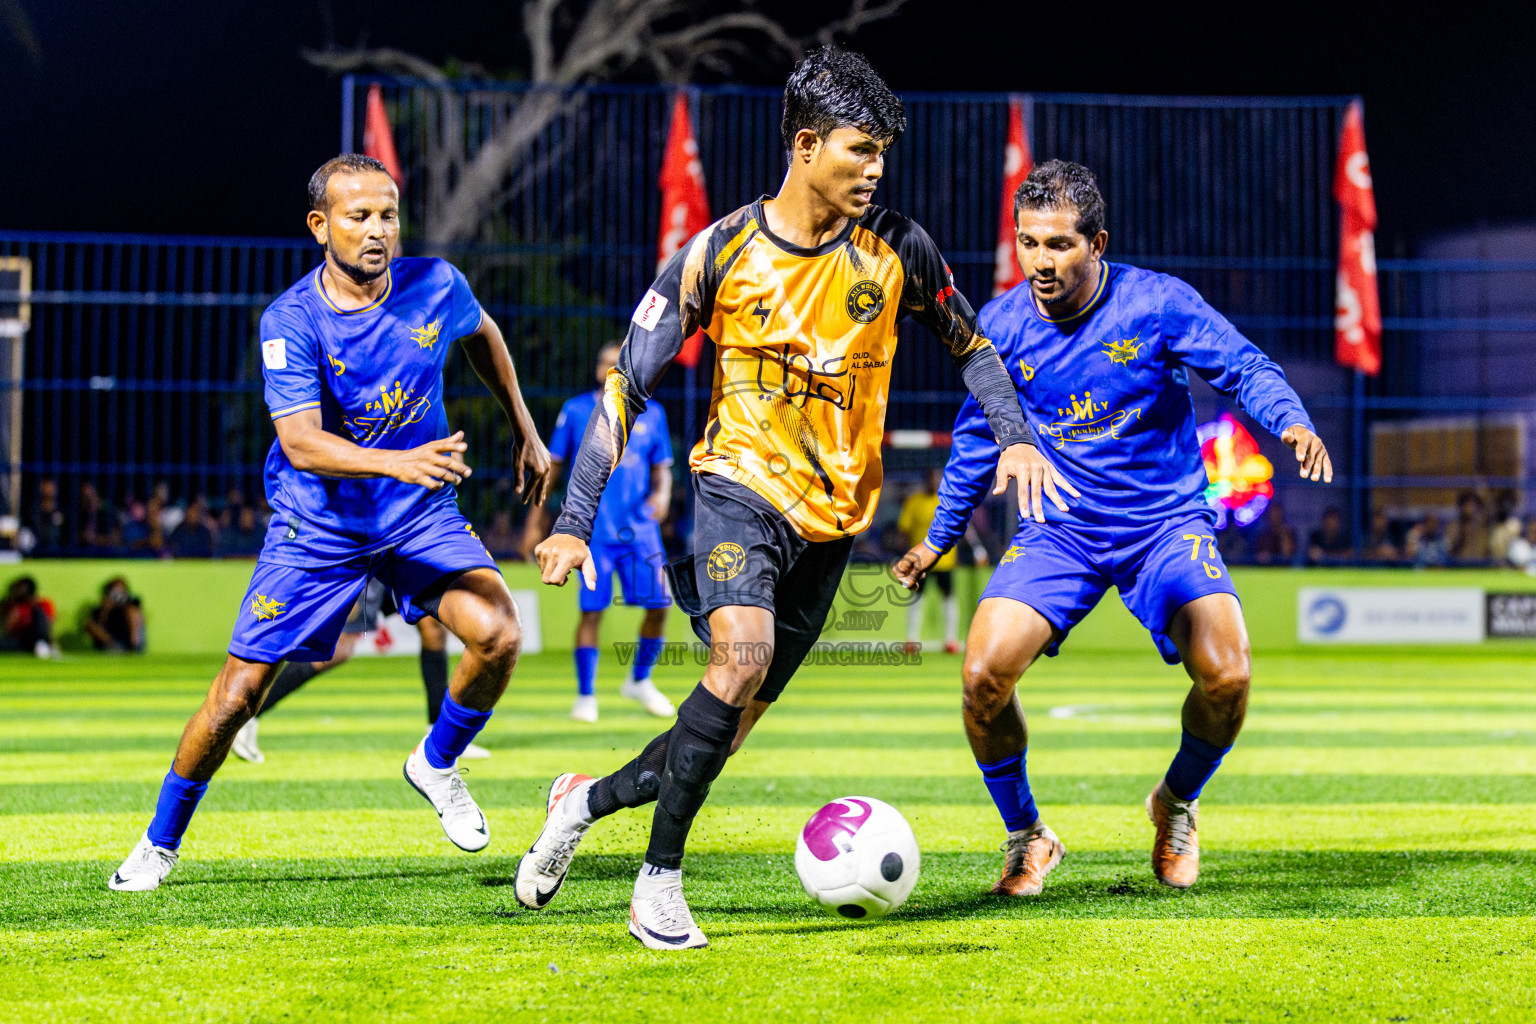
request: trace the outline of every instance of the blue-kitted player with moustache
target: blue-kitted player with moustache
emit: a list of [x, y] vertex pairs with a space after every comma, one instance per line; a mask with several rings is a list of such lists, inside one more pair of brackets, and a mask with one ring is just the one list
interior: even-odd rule
[[[978, 322], [1015, 379], [1021, 403], [1044, 455], [1071, 486], [1072, 504], [1055, 508], [1036, 499], [986, 588], [969, 632], [963, 669], [965, 728], [979, 767], [1008, 830], [1004, 874], [992, 891], [1008, 895], [1035, 895], [1065, 849], [1037, 813], [1025, 773], [1026, 725], [1015, 688], [1021, 675], [1042, 653], [1051, 655], [1112, 585], [1149, 631], [1166, 662], [1183, 664], [1193, 683], [1183, 707], [1183, 738], [1172, 765], [1145, 802], [1156, 829], [1152, 857], [1155, 876], [1166, 885], [1187, 889], [1198, 877], [1197, 797], [1235, 740], [1244, 718], [1249, 687], [1249, 648], [1241, 607], [1215, 543], [1214, 514], [1202, 496], [1207, 484], [1187, 381], [1191, 369], [1294, 449], [1303, 479], [1332, 481], [1331, 462], [1300, 400], [1276, 365], [1180, 279], [1105, 260], [1104, 204], [1091, 171], [1077, 164], [1053, 161], [1033, 170], [1014, 198], [1018, 258], [1028, 280], [983, 307]], [[968, 398], [958, 416], [936, 516], [926, 538], [897, 564], [898, 579], [912, 587], [956, 541], [993, 479], [998, 445], [974, 400]]]
[[266, 399], [278, 435], [266, 462], [266, 489], [274, 515], [238, 617], [226, 663], [185, 730], [147, 832], [108, 882], [112, 889], [140, 891], [157, 888], [175, 865], [181, 838], [209, 781], [224, 760], [239, 729], [258, 711], [283, 661], [329, 661], [353, 605], [372, 577], [385, 583], [409, 623], [431, 614], [462, 640], [466, 648], [431, 730], [404, 762], [404, 777], [432, 804], [450, 841], [472, 853], [489, 843], [489, 826], [458, 773], [455, 761], [484, 726], [510, 678], [521, 640], [516, 608], [494, 562], [456, 505], [454, 486], [470, 475], [462, 432], [448, 434], [441, 371], [455, 339], [512, 422], [514, 480], [525, 499], [545, 500], [551, 463], [524, 404], [510, 355], [498, 327], [481, 309], [462, 274], [440, 259], [393, 259], [399, 232], [398, 193], [383, 164], [366, 156], [344, 155], [326, 163], [310, 178], [308, 226], [325, 251], [325, 262], [273, 302], [259, 322]]

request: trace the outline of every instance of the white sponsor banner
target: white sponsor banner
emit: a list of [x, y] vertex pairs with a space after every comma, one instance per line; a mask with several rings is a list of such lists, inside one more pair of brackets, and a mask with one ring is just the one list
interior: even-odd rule
[[[354, 656], [402, 656], [418, 654], [421, 648], [419, 632], [397, 613], [382, 618], [378, 629], [362, 634], [354, 651]], [[521, 652], [525, 654], [539, 653], [542, 649], [538, 596], [534, 590], [514, 590], [510, 592], [519, 611], [523, 635]], [[450, 633], [447, 642], [447, 650], [450, 655], [462, 654], [464, 648], [462, 643]]]
[[1371, 588], [1338, 587], [1334, 588], [1301, 588], [1298, 593], [1298, 639], [1305, 643], [1478, 643], [1485, 638], [1484, 594], [1481, 588], [1457, 587], [1393, 587]]

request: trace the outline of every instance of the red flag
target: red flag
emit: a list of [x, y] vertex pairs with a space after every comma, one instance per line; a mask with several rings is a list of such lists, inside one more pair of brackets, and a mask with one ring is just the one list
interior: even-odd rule
[[1008, 138], [1005, 150], [1005, 162], [994, 279], [994, 297], [1023, 281], [1023, 273], [1017, 261], [1015, 248], [1016, 226], [1013, 214], [1014, 196], [1032, 168], [1032, 159], [1023, 119], [1022, 100], [1015, 98], [1010, 101]]
[[1363, 126], [1363, 106], [1358, 99], [1350, 104], [1342, 131], [1333, 192], [1341, 208], [1340, 238], [1335, 317], [1335, 354], [1337, 363], [1376, 376], [1381, 366], [1381, 322], [1374, 241], [1377, 216]]
[[388, 117], [384, 104], [380, 85], [372, 84], [367, 99], [363, 143], [363, 154], [381, 161], [398, 186], [404, 183]]
[[[675, 101], [658, 186], [662, 195], [662, 213], [658, 244], [658, 271], [690, 238], [710, 225], [710, 217], [701, 161], [692, 128], [687, 94], [680, 92]], [[685, 340], [676, 361], [687, 367], [696, 366], [702, 349], [703, 335], [701, 330]]]

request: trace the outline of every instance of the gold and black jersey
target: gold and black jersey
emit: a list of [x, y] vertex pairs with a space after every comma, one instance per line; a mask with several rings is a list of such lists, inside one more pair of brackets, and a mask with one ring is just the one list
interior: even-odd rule
[[635, 310], [617, 368], [611, 372], [572, 471], [566, 502], [555, 530], [587, 538], [603, 484], [621, 455], [628, 431], [662, 374], [695, 329], [704, 331], [715, 351], [710, 407], [704, 434], [689, 456], [693, 471], [718, 474], [748, 487], [772, 503], [807, 541], [827, 541], [855, 534], [870, 525], [882, 485], [880, 453], [899, 318], [913, 315], [947, 346], [1005, 445], [1030, 436], [1012, 383], [988, 340], [976, 332], [975, 314], [953, 285], [949, 271], [932, 240], [912, 221], [875, 205], [829, 242], [810, 250], [774, 236], [762, 216], [765, 199], [735, 211], [696, 236], [667, 265]]

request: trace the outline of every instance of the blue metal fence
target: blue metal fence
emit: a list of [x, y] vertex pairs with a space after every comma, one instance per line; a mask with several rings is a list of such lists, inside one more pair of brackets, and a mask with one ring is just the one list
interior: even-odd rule
[[[1112, 256], [1181, 275], [1288, 368], [1341, 459], [1340, 489], [1313, 499], [1305, 521], [1330, 502], [1364, 511], [1368, 488], [1406, 485], [1404, 475], [1372, 478], [1366, 457], [1372, 422], [1432, 412], [1480, 417], [1536, 416], [1536, 320], [1521, 299], [1536, 280], [1536, 264], [1382, 260], [1387, 360], [1384, 376], [1361, 387], [1331, 363], [1335, 211], [1328, 191], [1344, 98], [1292, 99], [1164, 98], [1038, 95], [1023, 97], [1035, 160], [1070, 157], [1096, 169], [1108, 203]], [[73, 235], [0, 231], [0, 255], [24, 255], [34, 266], [33, 318], [24, 373], [23, 490], [29, 501], [45, 478], [59, 483], [64, 514], [79, 523], [79, 485], [92, 482], [109, 502], [147, 498], [159, 483], [174, 501], [260, 493], [260, 465], [273, 434], [261, 402], [255, 327], [263, 306], [320, 259], [310, 240]], [[354, 78], [343, 83], [346, 148], [359, 147], [365, 86], [383, 88], [406, 172], [406, 252], [440, 252], [460, 266], [507, 335], [540, 426], [547, 431], [562, 400], [590, 386], [594, 351], [621, 330], [654, 271], [659, 201], [656, 184], [673, 92], [658, 88], [616, 86], [553, 94], [495, 83], [438, 87], [411, 80]], [[943, 247], [960, 287], [977, 306], [990, 296], [1008, 95], [906, 95], [910, 130], [889, 157], [881, 201], [918, 219]], [[776, 90], [721, 88], [690, 93], [712, 209], [717, 216], [777, 187], [783, 172]], [[889, 427], [945, 430], [963, 389], [940, 347], [906, 327], [894, 368]], [[471, 514], [483, 520], [506, 503], [506, 455], [500, 414], [461, 359], [449, 368], [449, 416], [469, 431], [477, 473], [464, 495]], [[431, 230], [450, 212], [455, 188], [532, 102], [555, 110], [515, 151], [472, 238], [434, 243]], [[708, 391], [707, 367], [690, 381], [675, 370], [660, 393], [676, 426], [697, 413], [686, 397]], [[1528, 484], [1524, 463], [1492, 482], [1473, 468], [1434, 479], [1443, 486]], [[1204, 414], [1220, 405], [1205, 392], [1196, 396]]]

